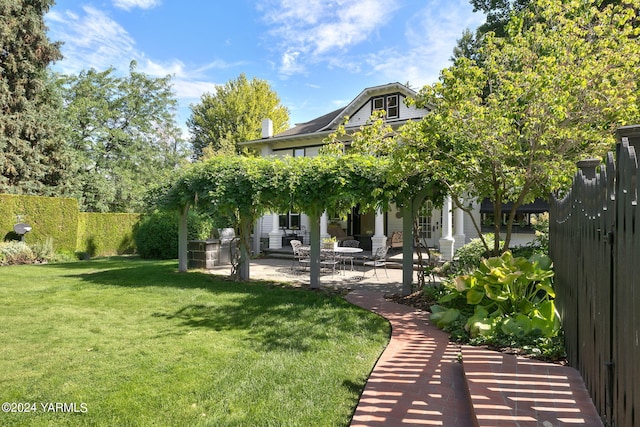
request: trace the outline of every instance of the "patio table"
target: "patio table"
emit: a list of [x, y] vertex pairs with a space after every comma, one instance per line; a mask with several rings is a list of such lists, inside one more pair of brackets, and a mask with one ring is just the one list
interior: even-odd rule
[[[353, 247], [345, 247], [340, 246], [329, 249], [321, 248], [321, 253], [329, 253], [345, 255], [352, 255], [363, 252], [363, 248]], [[302, 250], [310, 251], [310, 246], [306, 245], [301, 247]]]

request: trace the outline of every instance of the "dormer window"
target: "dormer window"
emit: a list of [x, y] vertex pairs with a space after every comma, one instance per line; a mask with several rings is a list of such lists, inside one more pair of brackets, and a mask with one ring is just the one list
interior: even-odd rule
[[386, 111], [386, 119], [394, 119], [399, 118], [399, 97], [396, 93], [395, 95], [391, 95], [373, 98], [372, 103], [372, 112], [380, 110]]

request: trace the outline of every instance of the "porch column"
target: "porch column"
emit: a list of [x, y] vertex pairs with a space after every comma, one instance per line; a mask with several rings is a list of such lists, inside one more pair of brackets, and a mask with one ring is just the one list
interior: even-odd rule
[[374, 234], [371, 238], [372, 242], [372, 254], [375, 254], [376, 250], [381, 247], [385, 247], [387, 238], [384, 233], [384, 215], [381, 209], [379, 207], [376, 212], [375, 219], [375, 229]]
[[321, 241], [330, 237], [328, 233], [328, 215], [326, 211], [321, 215], [320, 220], [320, 237]]
[[454, 223], [455, 235], [453, 236], [455, 241], [454, 247], [454, 251], [464, 246], [466, 240], [466, 236], [464, 232], [464, 217], [465, 213], [461, 208], [456, 208], [454, 214]]
[[269, 249], [282, 249], [282, 232], [279, 228], [279, 213], [272, 213], [272, 228], [269, 234]]
[[453, 259], [454, 251], [454, 239], [452, 236], [452, 200], [449, 195], [445, 197], [442, 213], [442, 236], [439, 241], [440, 252], [445, 260], [449, 261]]

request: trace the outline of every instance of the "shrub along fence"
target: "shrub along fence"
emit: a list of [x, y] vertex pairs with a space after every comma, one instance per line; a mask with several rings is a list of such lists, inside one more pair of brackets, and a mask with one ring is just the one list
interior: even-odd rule
[[588, 160], [577, 163], [580, 169], [568, 194], [562, 199], [552, 199], [550, 205], [550, 254], [554, 262], [557, 305], [562, 317], [569, 363], [579, 370], [606, 425], [611, 426], [640, 426], [640, 207], [638, 203], [638, 160], [635, 153], [640, 153], [640, 126], [619, 128], [616, 155], [609, 153], [604, 164], [597, 168], [600, 160]]
[[133, 253], [135, 249], [135, 244], [133, 235], [135, 226], [139, 220], [139, 214], [115, 213], [87, 213], [78, 211], [78, 204], [75, 199], [65, 198], [32, 196], [5, 194], [0, 194], [0, 241], [13, 239], [13, 227], [18, 222], [25, 222], [32, 226], [32, 230], [25, 235], [25, 242], [31, 244], [45, 242], [47, 238], [52, 238], [56, 251], [75, 251], [86, 252], [93, 256]]

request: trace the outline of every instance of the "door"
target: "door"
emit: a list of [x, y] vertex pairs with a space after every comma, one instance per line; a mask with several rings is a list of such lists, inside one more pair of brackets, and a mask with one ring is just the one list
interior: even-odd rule
[[435, 209], [431, 200], [427, 200], [423, 205], [419, 212], [418, 219], [418, 232], [421, 244], [428, 247], [437, 247], [440, 235], [440, 225], [441, 209]]

